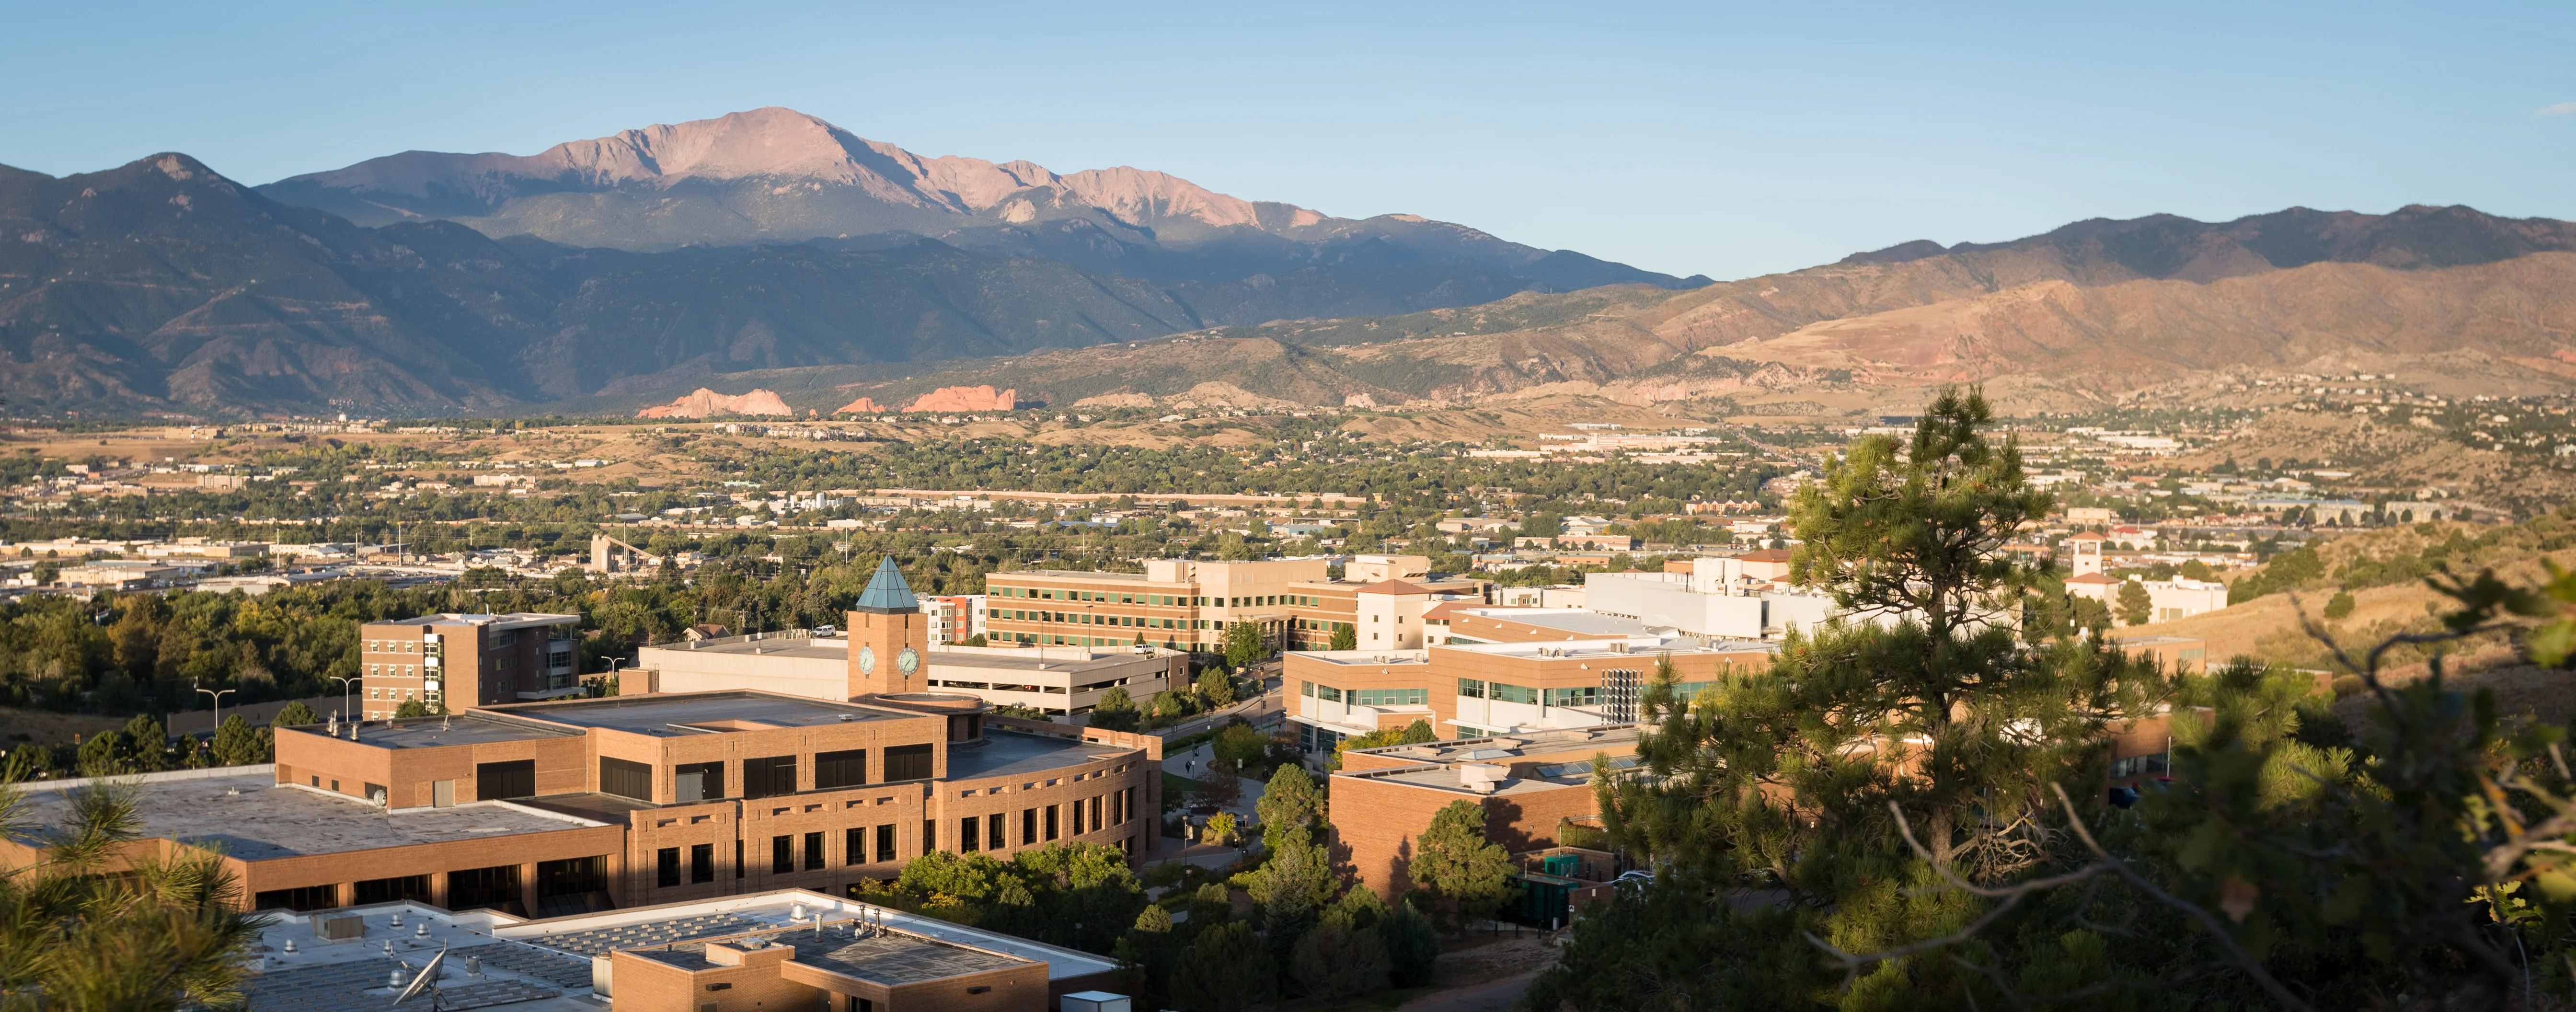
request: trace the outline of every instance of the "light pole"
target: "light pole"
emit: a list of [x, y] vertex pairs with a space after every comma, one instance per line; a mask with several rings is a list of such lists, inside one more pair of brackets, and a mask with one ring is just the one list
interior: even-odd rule
[[360, 676], [327, 676], [329, 680], [343, 683], [343, 707], [341, 712], [344, 718], [348, 716], [350, 708], [350, 700], [349, 693], [360, 680]]
[[210, 749], [220, 730], [220, 701], [222, 695], [234, 693], [234, 689], [212, 690], [204, 690], [198, 683], [192, 682], [192, 686], [198, 693], [210, 695], [213, 699], [213, 711], [214, 717], [209, 736], [209, 745]]

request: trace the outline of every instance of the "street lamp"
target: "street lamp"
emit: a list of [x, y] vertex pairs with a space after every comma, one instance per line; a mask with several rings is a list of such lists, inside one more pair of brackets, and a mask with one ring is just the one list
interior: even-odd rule
[[192, 686], [198, 693], [210, 695], [213, 699], [213, 709], [214, 719], [212, 724], [209, 739], [210, 748], [221, 727], [220, 716], [220, 701], [222, 695], [235, 693], [234, 689], [212, 690], [204, 690], [198, 683], [192, 682]]
[[328, 680], [343, 683], [343, 706], [341, 712], [344, 717], [349, 716], [350, 706], [350, 691], [359, 683], [362, 676], [327, 676]]

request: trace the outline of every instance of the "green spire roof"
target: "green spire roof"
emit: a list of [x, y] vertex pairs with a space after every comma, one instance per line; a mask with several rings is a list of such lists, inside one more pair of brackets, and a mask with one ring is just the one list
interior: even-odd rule
[[920, 604], [890, 555], [881, 559], [880, 565], [856, 603], [856, 608], [882, 613], [917, 611]]

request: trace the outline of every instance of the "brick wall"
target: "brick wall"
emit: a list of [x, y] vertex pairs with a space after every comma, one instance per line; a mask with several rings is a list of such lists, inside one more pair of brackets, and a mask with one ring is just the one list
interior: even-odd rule
[[1429, 826], [1435, 814], [1450, 803], [1463, 800], [1477, 803], [1486, 813], [1486, 838], [1514, 852], [1557, 845], [1555, 834], [1561, 819], [1590, 817], [1598, 814], [1592, 790], [1584, 784], [1487, 796], [1411, 785], [1370, 777], [1335, 776], [1331, 784], [1334, 855], [1362, 882], [1391, 898], [1412, 885], [1405, 871], [1413, 850], [1412, 839]]

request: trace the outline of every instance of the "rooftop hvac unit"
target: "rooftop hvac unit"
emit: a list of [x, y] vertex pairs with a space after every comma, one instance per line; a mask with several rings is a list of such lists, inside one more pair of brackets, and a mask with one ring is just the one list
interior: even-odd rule
[[1490, 794], [1494, 792], [1498, 784], [1509, 777], [1509, 768], [1504, 766], [1478, 763], [1461, 763], [1456, 767], [1462, 786], [1475, 793]]
[[335, 916], [315, 915], [311, 918], [316, 937], [330, 941], [343, 941], [362, 938], [365, 932], [363, 919], [358, 916], [347, 915]]
[[1101, 991], [1086, 991], [1063, 995], [1059, 1002], [1061, 1012], [1131, 1012], [1131, 999], [1126, 996]]

